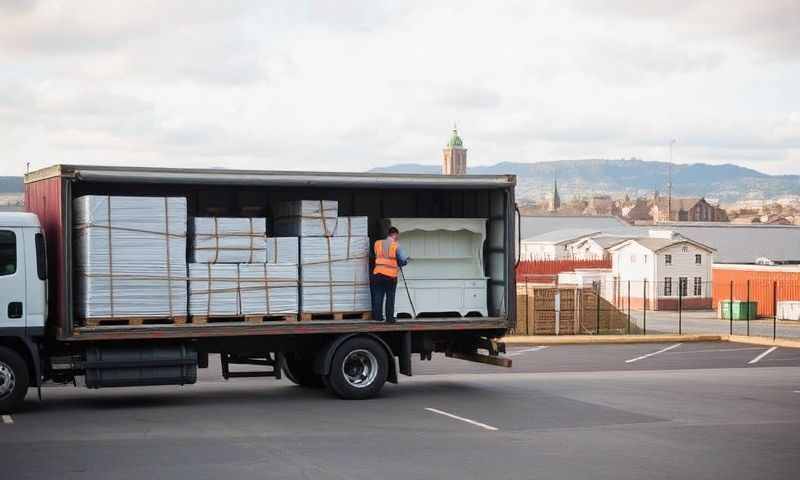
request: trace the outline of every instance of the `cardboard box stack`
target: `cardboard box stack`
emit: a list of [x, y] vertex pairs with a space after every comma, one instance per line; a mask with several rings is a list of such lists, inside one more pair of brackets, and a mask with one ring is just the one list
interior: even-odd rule
[[300, 265], [301, 309], [303, 313], [336, 313], [369, 311], [371, 307], [369, 280], [369, 245], [367, 217], [339, 217], [337, 201], [304, 200], [279, 203], [275, 224], [276, 234], [298, 235], [300, 239]]
[[219, 218], [194, 218], [195, 231], [193, 241], [195, 263], [189, 264], [189, 313], [194, 316], [220, 317], [297, 315], [299, 303], [298, 280], [298, 239], [289, 237], [278, 239], [266, 237], [266, 219], [262, 217], [244, 218]]

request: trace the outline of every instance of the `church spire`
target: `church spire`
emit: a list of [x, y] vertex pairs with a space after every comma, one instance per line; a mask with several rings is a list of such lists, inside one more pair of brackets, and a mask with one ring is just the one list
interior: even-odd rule
[[554, 180], [553, 191], [552, 206], [551, 211], [557, 211], [560, 207], [561, 203], [557, 185], [557, 174], [554, 170]]

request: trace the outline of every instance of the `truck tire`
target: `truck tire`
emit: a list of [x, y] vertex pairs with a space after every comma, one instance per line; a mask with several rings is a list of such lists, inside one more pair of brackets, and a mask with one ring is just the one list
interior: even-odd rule
[[289, 380], [300, 386], [310, 388], [321, 388], [325, 387], [322, 377], [313, 371], [313, 358], [301, 358], [287, 352], [284, 356], [283, 370]]
[[336, 351], [333, 357], [326, 383], [333, 393], [342, 399], [357, 400], [372, 398], [378, 394], [386, 381], [388, 369], [388, 361], [387, 354], [383, 346], [373, 339], [362, 337], [354, 337], [344, 342]]
[[24, 360], [17, 352], [6, 347], [0, 346], [0, 413], [12, 413], [14, 409], [20, 405], [25, 397], [29, 386], [29, 375], [28, 368]]

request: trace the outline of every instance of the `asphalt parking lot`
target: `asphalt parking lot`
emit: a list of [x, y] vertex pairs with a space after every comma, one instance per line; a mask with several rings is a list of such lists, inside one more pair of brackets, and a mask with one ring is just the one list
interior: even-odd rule
[[435, 357], [433, 362], [414, 362], [415, 376], [386, 387], [381, 398], [361, 402], [334, 400], [326, 392], [295, 387], [285, 380], [240, 379], [223, 382], [214, 368], [202, 371], [200, 382], [195, 386], [91, 391], [64, 387], [46, 388], [42, 405], [31, 392], [22, 411], [0, 422], [0, 462], [6, 479], [126, 479], [313, 478], [317, 479], [560, 478], [638, 479], [645, 478], [797, 478], [800, 459], [800, 350], [724, 343], [530, 346], [511, 349], [508, 353], [516, 365], [510, 370]]

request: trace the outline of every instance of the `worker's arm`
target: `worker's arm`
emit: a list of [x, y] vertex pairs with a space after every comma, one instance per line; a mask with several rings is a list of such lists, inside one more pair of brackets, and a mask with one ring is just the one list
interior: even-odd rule
[[405, 253], [402, 248], [398, 246], [397, 250], [396, 251], [396, 255], [399, 266], [403, 266], [407, 265], [410, 259]]

